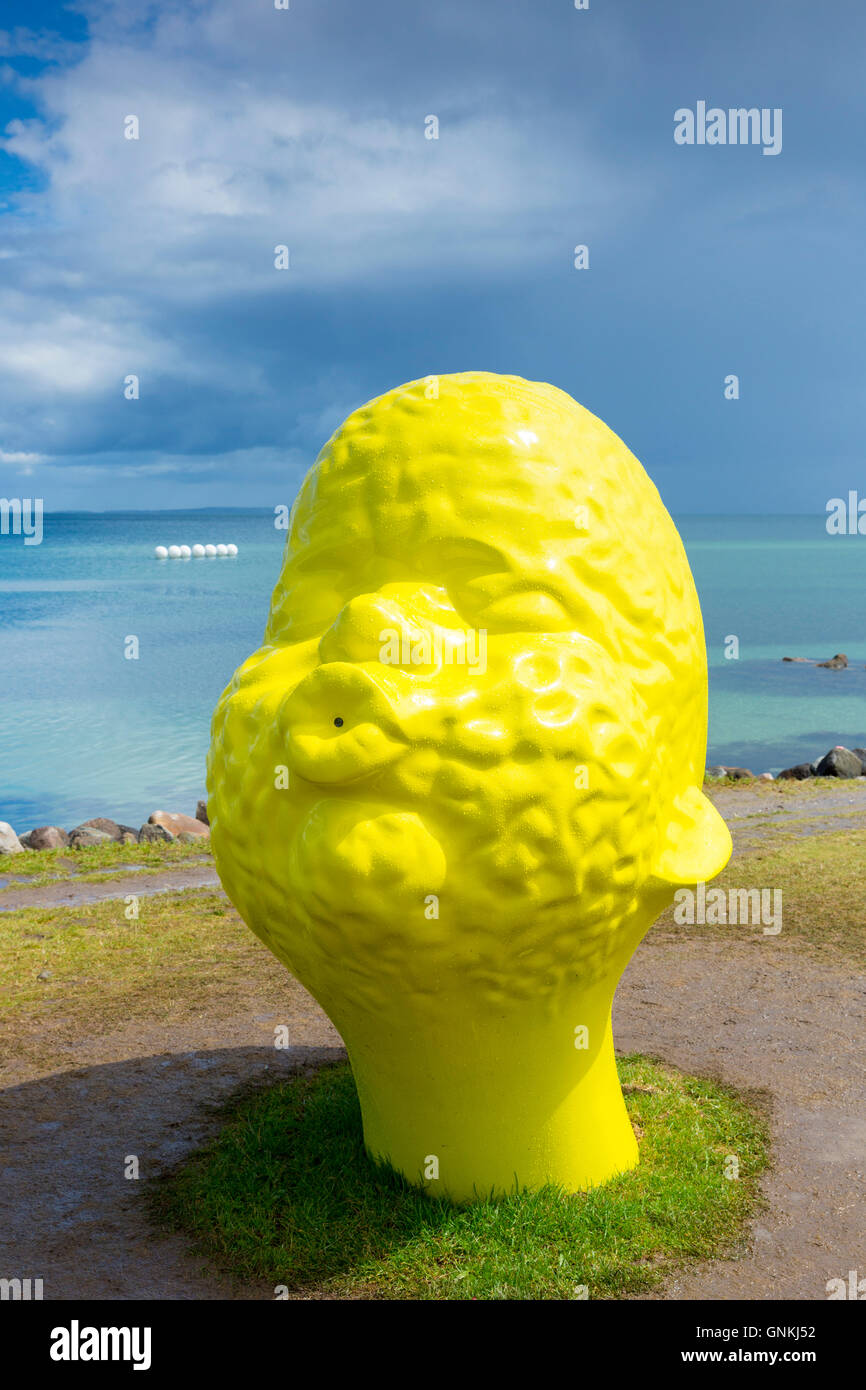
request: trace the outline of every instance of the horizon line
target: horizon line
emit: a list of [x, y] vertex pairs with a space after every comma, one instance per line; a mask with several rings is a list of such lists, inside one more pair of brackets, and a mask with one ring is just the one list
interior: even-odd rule
[[[113, 508], [99, 509], [61, 508], [50, 510], [43, 508], [43, 516], [82, 516], [151, 515], [185, 513], [225, 512], [230, 513], [259, 513], [272, 514], [276, 508], [262, 504], [258, 506], [226, 506], [143, 508]], [[687, 511], [678, 509], [667, 509], [671, 516], [705, 517], [738, 519], [756, 517], [799, 517], [805, 519], [821, 518], [826, 521], [826, 512], [813, 511], [801, 512], [772, 511], [728, 512]]]

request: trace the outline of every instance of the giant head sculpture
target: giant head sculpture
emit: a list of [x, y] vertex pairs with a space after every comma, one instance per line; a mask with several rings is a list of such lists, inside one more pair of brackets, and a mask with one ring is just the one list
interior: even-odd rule
[[324, 447], [298, 493], [263, 645], [238, 670], [214, 713], [208, 784], [213, 849], [223, 885], [245, 921], [319, 1002], [345, 1040], [360, 1096], [367, 1149], [431, 1191], [458, 1200], [553, 1182], [573, 1191], [596, 1185], [638, 1163], [637, 1148], [618, 1083], [610, 1011], [618, 979], [640, 940], [679, 887], [715, 876], [731, 854], [727, 827], [701, 792], [707, 721], [706, 653], [698, 599], [679, 535], [641, 464], [601, 421], [553, 386], [481, 372], [426, 378], [400, 387], [355, 411]]

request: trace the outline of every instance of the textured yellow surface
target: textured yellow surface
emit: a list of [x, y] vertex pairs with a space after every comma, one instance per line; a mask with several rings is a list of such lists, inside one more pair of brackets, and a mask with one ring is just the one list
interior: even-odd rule
[[701, 793], [706, 737], [706, 654], [698, 600], [679, 535], [641, 464], [602, 422], [553, 386], [485, 373], [464, 373], [404, 384], [353, 413], [325, 446], [301, 486], [263, 645], [239, 668], [214, 714], [208, 778], [212, 844], [223, 885], [247, 923], [316, 997], [346, 1041], [361, 1097], [367, 1146], [426, 1187], [455, 1199], [553, 1180], [578, 1190], [637, 1163], [637, 1149], [617, 1083], [609, 1011], [619, 976], [642, 936], [678, 886], [715, 876], [731, 854], [727, 828]]

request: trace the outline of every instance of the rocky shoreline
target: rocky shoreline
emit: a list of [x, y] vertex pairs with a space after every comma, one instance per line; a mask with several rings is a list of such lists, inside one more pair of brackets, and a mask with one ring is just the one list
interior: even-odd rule
[[[54, 825], [38, 826], [19, 836], [10, 824], [0, 820], [0, 856], [12, 855], [29, 850], [42, 850], [62, 848], [77, 849], [113, 842], [126, 843], [171, 842], [176, 840], [182, 843], [208, 842], [210, 834], [206, 803], [199, 799], [194, 817], [178, 812], [154, 811], [138, 830], [106, 817], [95, 817], [81, 823], [69, 831]], [[757, 774], [747, 768], [719, 764], [706, 767], [705, 778], [711, 781], [760, 781], [789, 780], [804, 781], [814, 777], [830, 777], [851, 780], [866, 780], [866, 747], [848, 748], [842, 745], [836, 745], [815, 761], [797, 764], [783, 770], [775, 776], [768, 771]]]
[[38, 826], [19, 836], [8, 822], [0, 821], [0, 855], [12, 855], [29, 850], [42, 850], [62, 848], [81, 849], [108, 843], [128, 843], [171, 842], [176, 840], [182, 843], [208, 842], [210, 833], [206, 804], [200, 799], [194, 817], [178, 812], [154, 811], [138, 830], [103, 816], [97, 816], [81, 823], [69, 831], [54, 825]]
[[770, 771], [757, 774], [746, 768], [720, 765], [708, 766], [704, 776], [710, 780], [742, 780], [747, 779], [767, 781], [774, 780], [806, 780], [812, 777], [832, 777], [853, 780], [866, 776], [866, 748], [849, 749], [842, 745], [836, 745], [816, 761], [797, 764], [783, 770], [775, 776]]

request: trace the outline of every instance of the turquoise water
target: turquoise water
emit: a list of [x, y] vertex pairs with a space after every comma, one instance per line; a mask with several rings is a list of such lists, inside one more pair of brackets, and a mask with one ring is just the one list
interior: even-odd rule
[[[275, 529], [271, 511], [237, 513], [59, 514], [45, 516], [43, 544], [25, 547], [20, 537], [0, 536], [0, 816], [21, 831], [41, 822], [70, 826], [91, 815], [107, 814], [138, 826], [154, 808], [193, 810], [204, 789], [204, 765], [212, 707], [236, 667], [260, 642], [286, 533]], [[708, 761], [743, 764], [761, 772], [813, 758], [837, 742], [866, 747], [866, 625], [864, 621], [866, 537], [829, 537], [821, 517], [678, 517], [704, 610], [710, 669], [710, 731]], [[197, 542], [236, 542], [237, 558], [157, 562], [153, 546]], [[825, 671], [780, 662], [783, 655], [828, 656], [842, 650], [859, 669]], [[124, 642], [132, 634], [139, 639], [139, 660], [124, 659]], [[739, 660], [724, 659], [725, 637], [739, 638]]]

